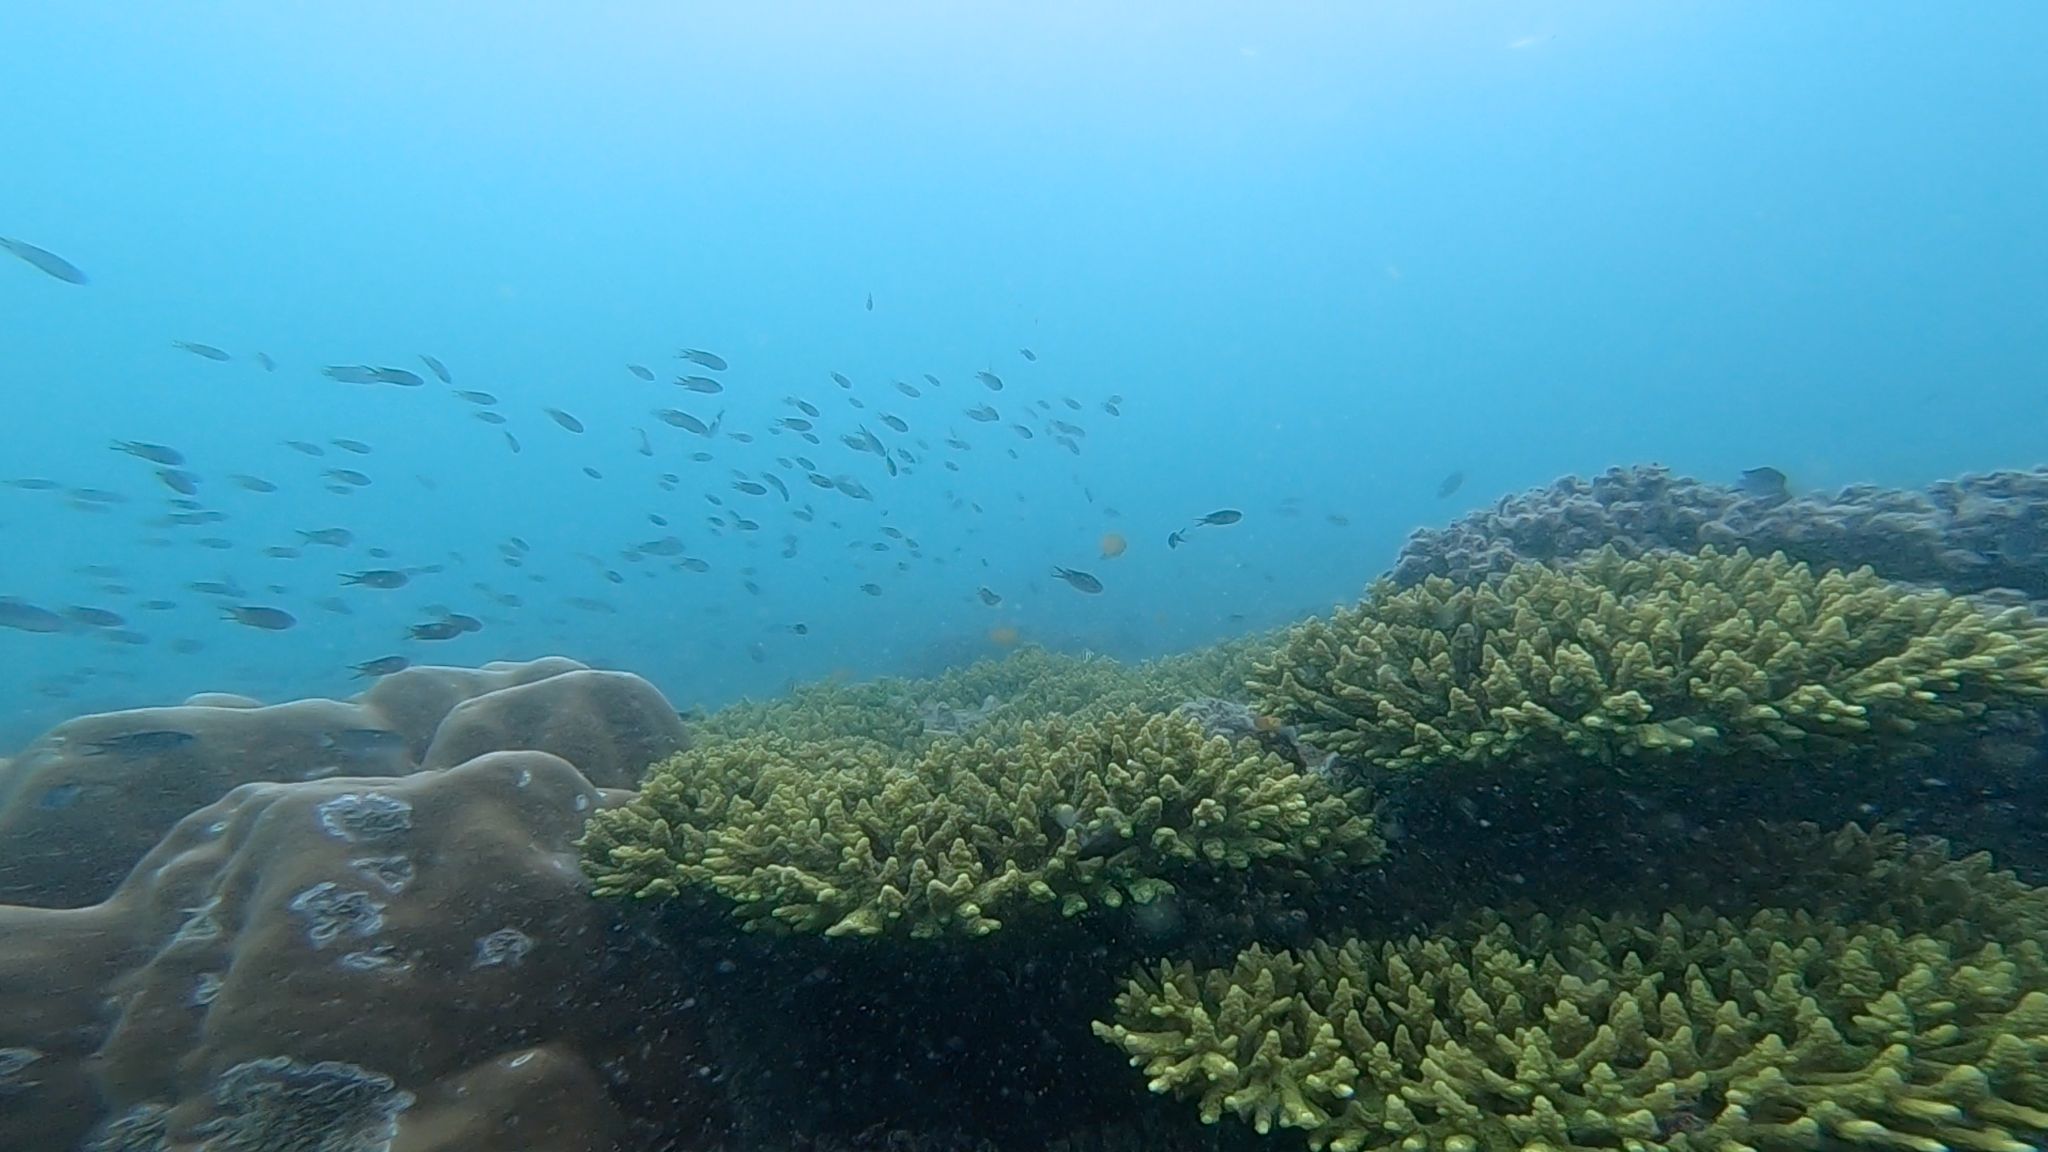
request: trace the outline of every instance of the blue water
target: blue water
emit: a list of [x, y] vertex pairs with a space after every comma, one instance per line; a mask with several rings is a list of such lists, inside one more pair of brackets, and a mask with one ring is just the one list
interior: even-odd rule
[[[1391, 561], [1405, 534], [1563, 474], [1652, 459], [1713, 480], [1768, 462], [1806, 489], [1866, 480], [1896, 485], [2042, 461], [2048, 418], [2048, 183], [2047, 9], [2037, 4], [1354, 5], [1350, 4], [306, 5], [12, 5], [0, 78], [0, 234], [56, 251], [92, 276], [81, 288], [0, 257], [5, 397], [0, 473], [126, 493], [109, 512], [74, 511], [62, 492], [0, 488], [0, 596], [116, 610], [150, 643], [0, 630], [0, 746], [71, 714], [229, 689], [272, 699], [352, 692], [347, 665], [390, 654], [460, 665], [553, 652], [642, 672], [685, 707], [824, 676], [914, 672], [1000, 650], [990, 635], [1138, 657], [1284, 622], [1351, 596]], [[521, 455], [446, 389], [335, 384], [324, 365], [421, 366], [422, 352], [501, 399]], [[115, 437], [182, 448], [220, 524], [153, 527], [170, 495]], [[231, 577], [299, 623], [275, 634], [238, 627], [186, 583]], [[723, 396], [697, 396], [667, 384], [686, 345], [730, 359]], [[920, 461], [895, 479], [837, 439], [863, 422]], [[774, 459], [801, 454], [874, 490], [872, 504], [814, 488]], [[674, 532], [709, 573], [624, 561], [620, 549]], [[439, 607], [481, 617], [482, 631], [434, 644], [400, 638]], [[790, 395], [820, 406], [820, 447], [768, 432]], [[274, 560], [260, 550], [333, 525], [353, 529], [356, 545]], [[341, 571], [438, 564], [395, 592], [340, 588]], [[709, 443], [649, 416], [671, 406], [759, 438]], [[732, 469], [783, 475], [795, 503], [735, 493]], [[1224, 506], [1246, 516], [1169, 551], [1166, 534]], [[362, 439], [374, 453], [306, 458], [282, 440]], [[325, 467], [361, 468], [375, 483], [344, 498], [322, 488]], [[1047, 576], [1054, 563], [1097, 573], [1107, 590], [1088, 597]], [[1077, 457], [1045, 435], [1054, 416], [1087, 429]], [[711, 494], [762, 527], [713, 530]], [[526, 568], [503, 567], [498, 546], [515, 535], [532, 546]], [[913, 401], [890, 387], [930, 372], [944, 384]], [[216, 344], [234, 359], [215, 364], [171, 342]], [[275, 495], [236, 489], [234, 471], [277, 482]], [[543, 406], [574, 412], [586, 433], [556, 428]], [[1004, 413], [993, 425], [960, 414], [985, 400]], [[1098, 555], [1107, 532], [1129, 537], [1125, 556]]]

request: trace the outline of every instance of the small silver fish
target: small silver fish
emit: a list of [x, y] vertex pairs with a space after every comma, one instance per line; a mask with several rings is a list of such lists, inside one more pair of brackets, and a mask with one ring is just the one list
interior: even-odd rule
[[19, 240], [0, 237], [0, 247], [25, 262], [52, 277], [71, 284], [84, 285], [88, 283], [88, 277], [84, 272], [62, 258], [46, 250]]

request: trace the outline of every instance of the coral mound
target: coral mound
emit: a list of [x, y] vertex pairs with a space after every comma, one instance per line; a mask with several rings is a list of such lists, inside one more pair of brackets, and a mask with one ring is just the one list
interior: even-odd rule
[[1701, 911], [1669, 914], [1660, 920], [1534, 917], [1519, 928], [1485, 921], [1460, 934], [1374, 945], [1354, 941], [1291, 953], [1249, 949], [1230, 968], [1204, 972], [1168, 963], [1126, 985], [1114, 1023], [1097, 1023], [1097, 1034], [1124, 1050], [1157, 1092], [1194, 1097], [1206, 1123], [1233, 1113], [1259, 1129], [1299, 1128], [1314, 1149], [1439, 1149], [1451, 1152], [1624, 1148], [1635, 1152], [1840, 1146], [1942, 1152], [1952, 1148], [2028, 1152], [2048, 1126], [2048, 960], [2036, 939], [1957, 950], [1942, 940], [1878, 924], [1836, 922], [1769, 910], [1740, 925]]
[[1127, 712], [1082, 725], [1060, 720], [1021, 725], [1010, 740], [940, 740], [914, 760], [863, 740], [803, 744], [766, 737], [709, 744], [656, 765], [636, 800], [593, 817], [582, 848], [598, 894], [657, 899], [692, 893], [722, 896], [746, 927], [853, 936], [981, 936], [1034, 911], [1070, 918], [1091, 908], [1150, 902], [1188, 876], [1257, 869], [1304, 870], [1372, 860], [1380, 849], [1362, 794], [1342, 795], [1322, 778], [1248, 744], [1208, 737], [1192, 718]]
[[386, 677], [353, 701], [305, 700], [263, 707], [241, 698], [201, 697], [176, 707], [139, 709], [80, 717], [60, 725], [0, 767], [0, 902], [77, 907], [105, 898], [124, 875], [180, 818], [249, 782], [397, 776], [455, 765], [492, 750], [531, 749], [563, 755], [599, 787], [628, 786], [652, 762], [687, 745], [680, 720], [651, 684], [627, 673], [595, 671], [563, 657], [469, 669], [420, 666]]
[[[569, 845], [602, 797], [570, 764], [542, 752], [505, 752], [396, 780], [353, 779], [245, 786], [181, 822], [106, 903], [82, 910], [0, 909], [0, 1024], [0, 1043], [40, 1055], [37, 1083], [10, 1102], [38, 1107], [78, 1098], [87, 1079], [109, 1111], [96, 1138], [114, 1148], [134, 1130], [155, 1128], [208, 1149], [378, 1151], [406, 1124], [434, 1117], [430, 1129], [519, 1110], [503, 1091], [558, 1091], [592, 1121], [587, 1135], [555, 1148], [603, 1148], [620, 1124], [587, 1062], [606, 1049], [619, 1015], [600, 1010], [612, 991], [595, 982], [606, 938], [604, 907], [589, 900]], [[547, 1085], [500, 1065], [540, 1042], [557, 1044]], [[48, 1146], [13, 1138], [0, 1114], [0, 1143], [12, 1149]], [[443, 1090], [452, 1077], [470, 1086], [458, 1101]], [[78, 1106], [69, 1118], [84, 1124], [95, 1109]], [[434, 1106], [412, 1114], [415, 1095]]]
[[1383, 582], [1360, 605], [1296, 627], [1250, 683], [1263, 709], [1296, 726], [1313, 744], [1361, 762], [1396, 770], [1539, 764], [1564, 758], [1611, 762], [1679, 757], [1745, 757], [1766, 761], [1811, 757], [1896, 759], [1926, 753], [1931, 735], [1981, 719], [1990, 709], [2030, 707], [2048, 695], [2048, 624], [2018, 608], [1995, 614], [1965, 598], [1888, 583], [1866, 569], [1816, 571], [1780, 555], [1651, 553], [1632, 559], [1609, 547], [1585, 560], [1556, 566], [1524, 563], [1473, 586], [1433, 577], [1405, 590]]
[[1695, 551], [1709, 544], [1727, 551], [1742, 546], [1760, 554], [1778, 551], [1815, 566], [1853, 568], [1869, 565], [1885, 578], [1936, 585], [1961, 594], [2008, 588], [2035, 600], [2048, 600], [2048, 468], [1966, 475], [1913, 492], [1860, 483], [1831, 494], [1753, 496], [1733, 487], [1677, 476], [1655, 465], [1612, 469], [1595, 478], [1566, 477], [1544, 488], [1507, 497], [1442, 529], [1418, 529], [1403, 548], [1391, 578], [1404, 587], [1433, 575], [1468, 583], [1504, 572], [1520, 561], [1565, 561], [1611, 545], [1630, 557], [1657, 550]]

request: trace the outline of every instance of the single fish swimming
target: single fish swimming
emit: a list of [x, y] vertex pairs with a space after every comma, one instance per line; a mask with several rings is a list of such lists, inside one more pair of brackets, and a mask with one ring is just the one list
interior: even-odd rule
[[1099, 579], [1087, 572], [1055, 566], [1051, 572], [1054, 577], [1064, 581], [1079, 592], [1093, 594], [1103, 592], [1103, 586]]
[[88, 278], [84, 272], [64, 259], [46, 250], [19, 240], [0, 237], [0, 247], [34, 267], [55, 278], [68, 283], [79, 285], [88, 284]]

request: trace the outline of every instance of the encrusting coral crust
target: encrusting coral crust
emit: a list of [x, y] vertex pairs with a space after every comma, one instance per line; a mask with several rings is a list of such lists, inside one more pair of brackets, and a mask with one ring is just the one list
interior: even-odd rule
[[1363, 793], [1340, 794], [1323, 778], [1249, 745], [1206, 736], [1192, 718], [1127, 712], [1082, 725], [1060, 720], [1021, 725], [1006, 740], [940, 740], [914, 760], [858, 739], [805, 745], [768, 736], [705, 745], [656, 765], [635, 801], [593, 816], [581, 847], [599, 895], [662, 899], [689, 892], [722, 895], [745, 926], [837, 935], [981, 936], [1034, 909], [1070, 917], [1094, 907], [1151, 902], [1187, 874], [1272, 868], [1295, 871], [1369, 862], [1381, 849]]
[[1931, 733], [1977, 721], [1993, 708], [2031, 706], [2048, 697], [2048, 625], [2020, 608], [1991, 613], [1969, 599], [1887, 583], [1866, 570], [1818, 572], [1780, 556], [1708, 550], [1696, 554], [1654, 553], [1631, 560], [1610, 549], [1569, 565], [1518, 564], [1505, 574], [1468, 587], [1433, 577], [1405, 590], [1381, 582], [1362, 604], [1298, 626], [1252, 676], [1251, 688], [1261, 708], [1300, 729], [1309, 742], [1362, 763], [1395, 770], [1540, 764], [1568, 758], [1609, 763], [1680, 757], [1745, 757], [1755, 762], [1803, 758], [1902, 757], [1926, 752]]

